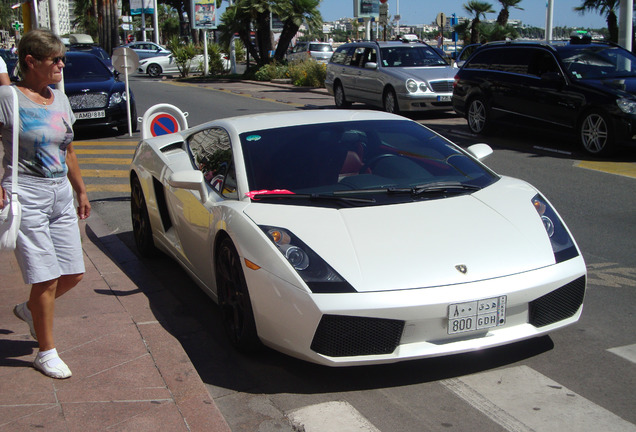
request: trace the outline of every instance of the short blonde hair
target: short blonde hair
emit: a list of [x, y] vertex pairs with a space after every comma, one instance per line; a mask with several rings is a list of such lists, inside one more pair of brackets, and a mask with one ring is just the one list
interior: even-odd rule
[[34, 29], [23, 35], [19, 42], [18, 49], [18, 58], [20, 70], [24, 74], [27, 70], [26, 56], [30, 55], [39, 60], [43, 60], [47, 58], [59, 55], [63, 55], [66, 51], [66, 47], [60, 38], [49, 30], [45, 29]]

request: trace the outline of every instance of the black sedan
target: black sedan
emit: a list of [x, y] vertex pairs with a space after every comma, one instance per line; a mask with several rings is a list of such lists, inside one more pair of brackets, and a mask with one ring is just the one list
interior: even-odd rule
[[137, 130], [137, 112], [133, 93], [127, 94], [124, 82], [119, 81], [116, 74], [112, 73], [103, 62], [94, 55], [83, 52], [67, 52], [64, 72], [65, 90], [77, 120], [75, 124], [76, 127], [90, 126], [95, 127], [116, 127], [120, 133], [126, 133], [128, 129], [127, 105], [126, 100], [130, 95], [130, 116], [133, 133]]

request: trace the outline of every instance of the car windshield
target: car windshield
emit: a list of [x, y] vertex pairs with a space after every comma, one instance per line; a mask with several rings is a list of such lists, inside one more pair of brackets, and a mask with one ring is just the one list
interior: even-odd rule
[[320, 52], [332, 52], [333, 50], [332, 46], [329, 44], [310, 44], [309, 47], [309, 51]]
[[427, 46], [423, 45], [405, 46], [387, 47], [381, 48], [381, 59], [383, 67], [411, 67], [434, 66], [447, 66], [447, 62], [437, 54], [434, 50]]
[[103, 62], [93, 55], [71, 56], [67, 56], [67, 60], [64, 69], [64, 78], [68, 81], [82, 81], [86, 80], [97, 81], [102, 81], [112, 79], [112, 74], [104, 64]]
[[572, 78], [577, 79], [598, 79], [617, 78], [636, 77], [636, 57], [626, 50], [616, 47], [593, 45], [570, 45], [557, 48], [558, 52], [567, 71]]
[[375, 120], [307, 125], [254, 131], [240, 135], [250, 191], [276, 192], [277, 197], [286, 202], [296, 197], [282, 195], [290, 193], [322, 198], [346, 197], [379, 204], [411, 201], [445, 196], [451, 188], [453, 193], [471, 193], [494, 182], [498, 177], [447, 140], [417, 123], [406, 120]]

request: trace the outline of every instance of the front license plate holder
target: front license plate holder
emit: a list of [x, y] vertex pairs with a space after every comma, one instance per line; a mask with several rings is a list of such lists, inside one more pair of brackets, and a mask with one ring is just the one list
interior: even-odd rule
[[452, 99], [452, 97], [450, 96], [438, 96], [437, 98], [438, 102], [450, 102]]
[[447, 330], [448, 334], [454, 334], [481, 330], [504, 325], [506, 317], [506, 304], [507, 296], [499, 296], [490, 298], [460, 303], [450, 304], [448, 308], [448, 326]]
[[98, 110], [100, 111], [95, 111], [79, 112], [75, 114], [76, 119], [80, 120], [84, 119], [88, 119], [101, 118], [105, 117], [105, 110]]

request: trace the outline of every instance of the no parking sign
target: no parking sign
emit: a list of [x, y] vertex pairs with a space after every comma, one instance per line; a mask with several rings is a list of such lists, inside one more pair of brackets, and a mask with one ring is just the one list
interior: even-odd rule
[[188, 124], [186, 118], [188, 114], [183, 112], [178, 108], [169, 104], [158, 104], [148, 109], [144, 114], [142, 122], [142, 138], [144, 139], [178, 132], [188, 128]]

